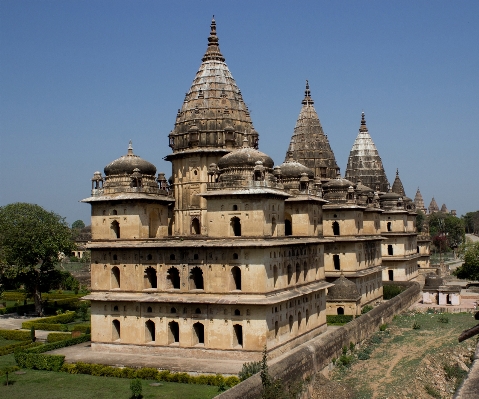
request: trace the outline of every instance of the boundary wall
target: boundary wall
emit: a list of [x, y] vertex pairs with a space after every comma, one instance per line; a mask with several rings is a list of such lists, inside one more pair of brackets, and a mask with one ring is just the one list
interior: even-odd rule
[[[349, 346], [350, 341], [356, 344], [362, 342], [378, 330], [380, 325], [390, 321], [396, 315], [418, 301], [421, 291], [420, 284], [416, 282], [384, 282], [384, 285], [408, 286], [408, 288], [400, 294], [350, 322], [340, 328], [325, 335], [320, 335], [303, 344], [283, 355], [273, 359], [268, 366], [270, 375], [275, 379], [280, 378], [286, 386], [296, 381], [308, 379], [308, 383], [302, 399], [311, 397], [315, 375], [329, 365], [333, 357], [340, 357], [343, 346]], [[261, 378], [258, 373], [216, 397], [218, 399], [254, 399], [261, 398], [262, 388]]]

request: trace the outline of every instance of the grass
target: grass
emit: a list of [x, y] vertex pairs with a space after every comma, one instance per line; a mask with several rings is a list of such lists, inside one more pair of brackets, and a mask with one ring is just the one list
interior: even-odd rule
[[[377, 399], [394, 398], [401, 392], [401, 397], [414, 398], [425, 394], [426, 386], [431, 391], [430, 396], [437, 394], [435, 387], [427, 380], [421, 388], [421, 392], [415, 392], [411, 381], [425, 356], [438, 352], [450, 350], [458, 346], [465, 347], [472, 345], [470, 342], [458, 343], [457, 338], [462, 331], [473, 326], [477, 323], [471, 313], [449, 314], [424, 314], [412, 312], [406, 312], [396, 317], [388, 326], [385, 332], [377, 332], [365, 343], [359, 348], [358, 353], [363, 358], [358, 360], [349, 368], [337, 369], [332, 378], [355, 389], [356, 394], [355, 399], [366, 398], [369, 392], [376, 389]], [[447, 374], [447, 378], [459, 381], [458, 377], [462, 378], [464, 373], [452, 364], [448, 364], [443, 367]], [[415, 322], [422, 328], [414, 330], [412, 327]], [[396, 361], [390, 370], [392, 361]], [[401, 359], [396, 356], [402, 353]], [[382, 388], [378, 391], [379, 384]], [[448, 322], [444, 322], [447, 316]], [[388, 376], [385, 374], [389, 370]]]
[[[4, 398], [67, 399], [109, 399], [128, 398], [130, 394], [130, 379], [99, 377], [84, 375], [72, 375], [67, 373], [30, 370], [24, 370], [26, 374], [18, 375], [14, 374], [10, 376], [9, 380], [14, 382], [12, 386], [4, 386], [5, 377], [1, 377], [0, 392], [0, 397]], [[154, 381], [142, 380], [142, 393], [144, 399], [152, 398], [159, 399], [210, 399], [218, 394], [218, 388], [213, 386], [161, 382], [161, 386], [150, 386]]]
[[21, 342], [22, 341], [10, 340], [5, 339], [1, 337], [0, 338], [0, 347], [6, 346], [14, 344]]

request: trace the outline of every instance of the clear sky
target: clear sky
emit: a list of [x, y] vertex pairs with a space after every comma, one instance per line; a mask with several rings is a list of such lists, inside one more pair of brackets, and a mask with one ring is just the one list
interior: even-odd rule
[[1, 0], [0, 10], [0, 206], [17, 201], [36, 203], [65, 217], [69, 223], [81, 218], [88, 225], [90, 206], [77, 201], [90, 196], [92, 174], [126, 152], [129, 139], [133, 141], [134, 152], [156, 165], [158, 170], [171, 176], [171, 165], [162, 159], [170, 152], [167, 136], [174, 126], [176, 112], [191, 84], [206, 49], [211, 17], [215, 15], [221, 50], [250, 110], [253, 123], [260, 136], [260, 149], [272, 157], [277, 165], [282, 163], [301, 107], [305, 83], [308, 78], [317, 111], [343, 175], [350, 150], [357, 135], [362, 111], [366, 113], [367, 126], [382, 158], [389, 181], [393, 182], [397, 167], [408, 197], [413, 198], [419, 185], [427, 207], [433, 195], [440, 207], [443, 203], [460, 214], [479, 209], [479, 1], [227, 1], [151, 1], [97, 0], [41, 1]]

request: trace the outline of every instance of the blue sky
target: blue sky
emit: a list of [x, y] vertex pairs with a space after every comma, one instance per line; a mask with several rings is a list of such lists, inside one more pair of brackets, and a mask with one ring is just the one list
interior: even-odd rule
[[211, 18], [215, 14], [221, 50], [250, 110], [254, 125], [260, 136], [260, 149], [270, 155], [278, 165], [282, 163], [300, 110], [305, 80], [309, 80], [315, 106], [343, 175], [349, 153], [358, 132], [361, 112], [365, 111], [368, 128], [381, 156], [391, 184], [398, 167], [407, 195], [413, 198], [419, 185], [427, 207], [432, 198], [461, 214], [479, 209], [479, 1], [319, 1], [303, 2], [281, 1], [180, 1], [39, 1], [1, 0], [0, 8], [0, 206], [16, 201], [36, 203], [65, 217], [69, 223], [82, 218], [88, 225], [90, 206], [77, 202], [90, 195], [92, 173], [127, 152], [128, 141], [132, 139], [135, 153], [152, 162], [169, 176], [172, 168], [163, 159], [169, 152], [167, 135], [173, 129], [176, 113], [197, 71], [206, 48]]

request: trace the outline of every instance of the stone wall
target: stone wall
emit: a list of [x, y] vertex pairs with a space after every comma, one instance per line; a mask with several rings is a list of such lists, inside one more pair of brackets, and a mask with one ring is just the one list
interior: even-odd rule
[[[339, 357], [343, 346], [348, 346], [350, 342], [360, 343], [377, 331], [380, 325], [389, 321], [397, 314], [406, 309], [420, 298], [420, 284], [415, 282], [403, 282], [397, 285], [406, 285], [410, 287], [394, 298], [384, 303], [342, 327], [325, 335], [320, 335], [304, 344], [299, 346], [288, 354], [271, 362], [269, 366], [269, 373], [275, 378], [281, 378], [286, 385], [298, 380], [310, 377], [310, 382], [313, 382], [315, 375], [329, 364], [333, 357]], [[262, 389], [260, 375], [255, 375], [217, 397], [219, 399], [231, 399], [236, 398], [249, 399], [260, 398]], [[311, 393], [309, 389], [304, 393], [304, 398], [309, 398]], [[308, 384], [310, 389], [312, 384]]]

